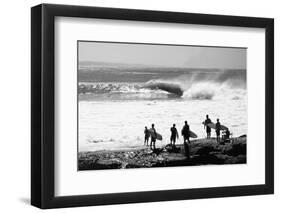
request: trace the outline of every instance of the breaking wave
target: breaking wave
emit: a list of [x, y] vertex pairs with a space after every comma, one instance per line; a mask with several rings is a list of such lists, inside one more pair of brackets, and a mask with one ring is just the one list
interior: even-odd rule
[[161, 90], [178, 96], [182, 96], [184, 94], [184, 90], [181, 87], [181, 85], [174, 83], [163, 82], [155, 81], [151, 81], [147, 83], [141, 88], [147, 88], [153, 90]]
[[169, 79], [157, 79], [146, 82], [138, 83], [110, 83], [106, 82], [100, 83], [79, 83], [78, 90], [79, 94], [116, 95], [124, 95], [128, 96], [133, 95], [134, 97], [138, 96], [155, 98], [159, 97], [164, 98], [170, 97], [179, 98], [185, 98], [201, 100], [210, 100], [214, 98], [224, 98], [227, 96], [233, 100], [237, 100], [246, 95], [246, 77], [240, 74], [221, 72], [223, 73], [204, 73], [189, 75], [184, 75]]

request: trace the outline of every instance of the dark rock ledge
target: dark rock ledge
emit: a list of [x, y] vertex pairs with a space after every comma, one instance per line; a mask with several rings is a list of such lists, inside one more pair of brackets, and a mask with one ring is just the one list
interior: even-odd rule
[[231, 142], [223, 144], [218, 144], [214, 138], [210, 139], [201, 139], [193, 140], [189, 146], [190, 150], [190, 159], [185, 156], [183, 145], [180, 144], [173, 148], [168, 146], [156, 149], [154, 152], [147, 147], [142, 147], [135, 149], [128, 150], [110, 151], [82, 152], [78, 154], [78, 161], [79, 170], [88, 170], [111, 169], [143, 168], [158, 167], [185, 166], [204, 165], [211, 164], [215, 165], [220, 164], [241, 164], [246, 163], [246, 137], [242, 137], [240, 138], [233, 138]]

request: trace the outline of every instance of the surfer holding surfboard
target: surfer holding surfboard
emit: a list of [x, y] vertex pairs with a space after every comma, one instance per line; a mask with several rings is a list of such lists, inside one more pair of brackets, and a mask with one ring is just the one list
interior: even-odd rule
[[179, 138], [177, 128], [176, 130], [176, 126], [174, 123], [173, 126], [171, 128], [171, 135], [170, 139], [171, 145], [175, 147], [176, 138]]
[[185, 123], [182, 129], [181, 133], [184, 139], [184, 146], [185, 156], [189, 159], [190, 155], [189, 144], [188, 146], [187, 142], [190, 143], [189, 136], [190, 138], [190, 129], [188, 124], [186, 120]]
[[228, 130], [228, 128], [220, 123], [219, 119], [217, 119], [217, 123], [216, 124], [212, 122], [208, 115], [206, 115], [206, 120], [202, 123], [204, 124], [204, 128], [206, 128], [207, 136], [207, 138], [210, 138], [211, 134], [211, 129], [214, 129], [216, 133], [217, 142], [220, 143], [220, 131], [224, 131]]
[[212, 123], [212, 122], [208, 115], [206, 115], [206, 120], [202, 123], [204, 124], [204, 128], [206, 128], [207, 138], [208, 140], [210, 138], [211, 134], [211, 127], [208, 126], [208, 124]]
[[150, 147], [152, 150], [152, 146], [154, 151], [156, 147], [155, 146], [156, 141], [157, 137], [157, 133], [153, 123], [150, 130], [151, 140]]
[[187, 125], [187, 121], [185, 121], [185, 123], [183, 127], [181, 132], [184, 139], [184, 143], [188, 142], [189, 144], [190, 142], [189, 138], [190, 136], [190, 129], [188, 123]]
[[221, 125], [219, 121], [219, 119], [217, 119], [216, 127], [216, 131], [217, 141], [219, 144], [220, 140], [220, 135]]

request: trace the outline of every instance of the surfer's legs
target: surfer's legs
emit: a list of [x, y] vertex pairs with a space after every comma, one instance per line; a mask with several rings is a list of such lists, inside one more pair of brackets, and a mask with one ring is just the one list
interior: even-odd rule
[[145, 143], [143, 144], [148, 146], [149, 141], [149, 137], [145, 136], [144, 142]]
[[184, 149], [185, 155], [189, 161], [190, 158], [190, 153], [189, 146], [185, 141], [184, 144]]
[[176, 138], [176, 137], [171, 136], [170, 141], [171, 141], [171, 145], [174, 146], [175, 146]]
[[153, 149], [151, 148], [155, 149], [155, 142], [152, 140], [150, 144], [150, 149]]
[[152, 149], [152, 146], [154, 151], [156, 147], [155, 146], [156, 139], [152, 138], [151, 137], [150, 149]]
[[190, 142], [189, 136], [184, 136], [184, 143], [188, 142], [189, 144]]
[[216, 133], [217, 137], [217, 141], [219, 144], [220, 140], [220, 132], [218, 131]]
[[211, 128], [207, 126], [206, 128], [207, 138], [209, 139], [211, 135]]
[[156, 149], [155, 144], [155, 140], [153, 140], [153, 150], [155, 150]]

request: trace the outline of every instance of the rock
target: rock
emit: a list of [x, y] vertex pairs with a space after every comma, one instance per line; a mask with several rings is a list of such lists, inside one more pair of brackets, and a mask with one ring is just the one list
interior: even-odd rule
[[122, 163], [119, 160], [115, 159], [112, 159], [108, 160], [98, 160], [95, 164], [95, 168], [100, 169], [112, 169], [121, 168]]
[[98, 159], [100, 160], [92, 161], [85, 161], [82, 163], [79, 162], [79, 170], [89, 170], [96, 169], [94, 170], [103, 169], [116, 169], [121, 168], [122, 164], [121, 162], [116, 159], [108, 159], [110, 160], [104, 159]]
[[210, 158], [210, 163], [217, 164], [225, 164], [225, 163], [230, 157], [227, 155], [225, 155], [221, 153], [215, 153], [214, 155], [213, 153], [211, 160]]
[[159, 161], [164, 161], [166, 159], [161, 156], [158, 156], [157, 159]]
[[215, 151], [214, 147], [212, 146], [204, 146], [200, 148], [194, 153], [197, 155], [208, 155], [210, 152]]
[[246, 149], [246, 143], [240, 142], [236, 142], [232, 144], [232, 146], [225, 147], [227, 148], [222, 152], [228, 155], [235, 156], [242, 155], [246, 155], [247, 150]]
[[153, 150], [153, 153], [157, 155], [158, 155], [165, 149], [161, 148], [157, 148]]
[[126, 164], [125, 168], [139, 168], [144, 167], [146, 166], [141, 164], [135, 163], [130, 163]]
[[220, 153], [211, 153], [207, 155], [196, 155], [192, 156], [190, 161], [195, 165], [210, 164], [224, 164], [226, 159], [228, 159], [228, 156]]
[[165, 160], [161, 160], [163, 161], [161, 162], [157, 162], [157, 166], [160, 166], [160, 163], [161, 163], [165, 166], [181, 166], [188, 165], [191, 163], [189, 162], [187, 157], [181, 154], [177, 153], [168, 153], [164, 155], [161, 157]]
[[168, 144], [165, 148], [166, 151], [170, 153], [178, 153], [182, 150], [181, 149], [180, 147], [173, 146], [170, 144]]
[[188, 144], [190, 156], [190, 158], [185, 156], [184, 144], [177, 144], [175, 148], [168, 144], [165, 148], [158, 148], [152, 151], [147, 146], [147, 148], [119, 151], [113, 151], [83, 152], [79, 153], [79, 170], [111, 169], [130, 168], [142, 168], [157, 167], [180, 166], [215, 164], [233, 164], [246, 163], [246, 138], [232, 138], [232, 143], [218, 144], [215, 138], [207, 139], [201, 139], [195, 140]]
[[239, 155], [235, 157], [231, 157], [224, 162], [227, 164], [239, 164], [246, 163], [246, 155]]

